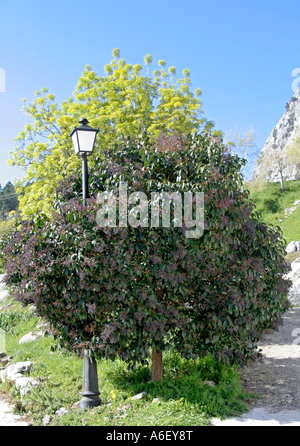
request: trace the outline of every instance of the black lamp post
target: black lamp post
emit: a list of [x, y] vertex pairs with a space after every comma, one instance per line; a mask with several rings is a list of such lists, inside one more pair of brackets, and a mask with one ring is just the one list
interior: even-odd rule
[[[99, 130], [91, 128], [88, 124], [87, 119], [82, 119], [79, 127], [75, 127], [70, 136], [72, 140], [75, 151], [77, 155], [82, 157], [82, 189], [83, 201], [89, 197], [88, 188], [88, 175], [87, 156], [92, 154], [94, 147], [96, 136]], [[99, 397], [99, 392], [97, 370], [97, 363], [95, 357], [90, 357], [87, 353], [84, 355], [83, 366], [83, 388], [81, 393], [82, 397], [80, 402], [80, 406], [83, 410], [87, 410], [90, 407], [95, 407], [100, 405], [101, 401]]]

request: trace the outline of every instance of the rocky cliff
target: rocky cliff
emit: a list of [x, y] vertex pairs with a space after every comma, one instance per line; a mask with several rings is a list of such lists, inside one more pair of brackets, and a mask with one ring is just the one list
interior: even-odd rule
[[[280, 181], [280, 174], [278, 170], [278, 154], [280, 155], [282, 166], [282, 175], [285, 180], [296, 180], [300, 179], [300, 171], [287, 155], [287, 152], [292, 145], [296, 138], [296, 134], [300, 135], [300, 88], [286, 105], [286, 111], [278, 123], [273, 129], [262, 150], [257, 160], [255, 168], [253, 173], [252, 180], [257, 180]], [[277, 161], [274, 160], [274, 153], [277, 152]]]

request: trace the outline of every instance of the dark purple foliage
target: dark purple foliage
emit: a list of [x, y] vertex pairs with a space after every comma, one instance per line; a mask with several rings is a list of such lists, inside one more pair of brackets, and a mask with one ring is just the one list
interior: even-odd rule
[[[16, 297], [25, 304], [34, 303], [39, 314], [51, 321], [54, 332], [64, 346], [81, 354], [86, 348], [98, 356], [113, 358], [118, 356], [129, 362], [140, 361], [146, 358], [152, 346], [158, 351], [173, 345], [185, 357], [194, 357], [210, 352], [220, 359], [230, 361], [242, 361], [252, 356], [257, 341], [265, 329], [272, 327], [288, 307], [286, 296], [289, 284], [282, 277], [285, 271], [284, 243], [278, 229], [270, 228], [261, 222], [246, 192], [241, 191], [241, 159], [230, 154], [221, 142], [206, 134], [189, 137], [161, 137], [155, 146], [145, 140], [122, 144], [98, 160], [90, 178], [91, 197], [84, 205], [78, 195], [81, 183], [67, 178], [59, 188], [56, 209], [50, 220], [42, 215], [31, 222], [23, 222], [21, 228], [16, 230], [4, 247], [6, 259], [7, 283], [12, 286]], [[95, 220], [98, 207], [95, 196], [98, 191], [109, 190], [118, 193], [120, 179], [128, 182], [129, 193], [136, 191], [204, 191], [205, 203], [205, 231], [200, 239], [187, 239], [183, 228], [99, 228]]]

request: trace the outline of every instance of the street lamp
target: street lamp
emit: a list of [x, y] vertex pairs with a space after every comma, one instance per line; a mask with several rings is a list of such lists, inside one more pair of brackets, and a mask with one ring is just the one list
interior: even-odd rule
[[73, 139], [72, 140], [76, 155], [81, 156], [82, 158], [82, 183], [83, 199], [88, 198], [88, 179], [87, 156], [92, 154], [94, 147], [96, 136], [99, 131], [98, 129], [94, 129], [88, 126], [88, 120], [84, 118], [80, 122], [81, 125], [79, 127], [75, 127], [69, 136]]
[[[88, 188], [88, 175], [87, 156], [92, 154], [94, 147], [96, 136], [99, 130], [91, 128], [88, 124], [88, 122], [85, 118], [80, 121], [80, 126], [74, 128], [70, 135], [76, 154], [82, 157], [82, 189], [83, 201], [89, 197]], [[86, 410], [90, 407], [95, 407], [100, 405], [101, 401], [99, 397], [99, 392], [97, 370], [97, 363], [95, 358], [89, 356], [86, 351], [83, 361], [83, 386], [81, 394], [82, 398], [80, 404], [81, 409]]]

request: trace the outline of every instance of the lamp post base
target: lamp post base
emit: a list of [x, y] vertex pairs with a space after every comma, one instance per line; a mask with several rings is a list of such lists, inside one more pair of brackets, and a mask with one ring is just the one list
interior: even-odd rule
[[80, 404], [80, 409], [86, 410], [90, 407], [96, 407], [102, 404], [99, 396], [100, 393], [98, 387], [97, 364], [95, 358], [91, 358], [85, 354], [83, 362], [83, 389], [81, 393], [82, 397]]
[[80, 408], [85, 411], [90, 408], [95, 407], [97, 407], [101, 405], [101, 401], [98, 395], [90, 395], [88, 396], [81, 393], [83, 396], [81, 400], [80, 401]]

